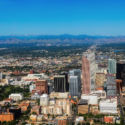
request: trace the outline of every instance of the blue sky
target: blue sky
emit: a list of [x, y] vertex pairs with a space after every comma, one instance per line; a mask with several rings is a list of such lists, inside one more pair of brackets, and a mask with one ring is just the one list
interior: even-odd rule
[[81, 34], [94, 35], [125, 35], [125, 0], [0, 0], [0, 35], [21, 34], [51, 34], [55, 35], [64, 34], [70, 34], [77, 35]]

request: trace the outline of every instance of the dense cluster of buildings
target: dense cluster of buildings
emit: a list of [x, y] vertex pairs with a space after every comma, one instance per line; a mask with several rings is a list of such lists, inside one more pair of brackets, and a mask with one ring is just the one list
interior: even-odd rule
[[[35, 74], [34, 70], [31, 70], [27, 76], [21, 77], [21, 80], [12, 80], [12, 78], [6, 78], [9, 79], [8, 85], [29, 87], [31, 96], [27, 98], [23, 96], [23, 93], [11, 93], [8, 98], [2, 101], [0, 105], [5, 105], [6, 102], [12, 105], [16, 102], [17, 107], [11, 107], [6, 111], [0, 111], [0, 122], [6, 121], [10, 121], [14, 120], [19, 117], [21, 113], [25, 113], [30, 107], [30, 112], [31, 114], [29, 120], [26, 121], [29, 123], [46, 123], [62, 125], [67, 125], [70, 121], [67, 119], [71, 117], [73, 118], [72, 122], [76, 122], [77, 123], [81, 122], [85, 122], [85, 118], [81, 116], [84, 114], [88, 114], [91, 113], [95, 115], [100, 114], [106, 115], [108, 114], [111, 116], [104, 116], [104, 122], [109, 123], [119, 123], [119, 117], [121, 114], [119, 105], [118, 98], [120, 98], [123, 105], [125, 104], [124, 91], [125, 93], [125, 63], [121, 62], [118, 62], [114, 59], [107, 59], [108, 67], [100, 69], [95, 59], [95, 51], [88, 50], [82, 54], [82, 69], [71, 69], [67, 72], [56, 73], [50, 77], [43, 73]], [[13, 73], [20, 75], [19, 71]], [[76, 109], [78, 110], [75, 116]], [[24, 101], [24, 99], [28, 100], [30, 101]], [[114, 117], [115, 114], [118, 117]]]

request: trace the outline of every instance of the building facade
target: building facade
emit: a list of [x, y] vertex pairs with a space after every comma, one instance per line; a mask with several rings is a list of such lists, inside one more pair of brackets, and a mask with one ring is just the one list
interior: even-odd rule
[[78, 96], [78, 86], [79, 88], [78, 83], [78, 76], [70, 76], [69, 79], [69, 91], [71, 96]]
[[62, 107], [60, 106], [42, 106], [41, 111], [41, 113], [46, 114], [57, 115], [61, 115], [63, 112]]
[[121, 79], [123, 83], [123, 87], [125, 87], [125, 64], [121, 62], [122, 63], [117, 63], [117, 68], [116, 79]]
[[49, 96], [46, 94], [42, 94], [44, 95], [40, 96], [40, 106], [48, 106], [49, 104]]
[[14, 93], [12, 94], [10, 94], [9, 97], [10, 98], [14, 100], [15, 101], [22, 100], [23, 98], [23, 94], [19, 93], [20, 94]]
[[[72, 76], [77, 76], [78, 82], [78, 92], [81, 93], [81, 70], [79, 69], [74, 69], [69, 71], [69, 74], [70, 78]], [[70, 88], [70, 85], [69, 86]]]
[[59, 75], [55, 75], [54, 78], [54, 88], [55, 92], [66, 92], [68, 89], [68, 84], [67, 75], [66, 74], [63, 74]]
[[36, 90], [41, 90], [43, 94], [48, 94], [48, 87], [47, 80], [37, 80], [36, 83]]
[[31, 115], [33, 112], [37, 112], [36, 113], [38, 116], [41, 112], [41, 107], [39, 106], [35, 106], [33, 107], [32, 107], [31, 111]]
[[108, 73], [111, 74], [116, 74], [116, 60], [112, 59], [108, 59]]
[[1, 122], [6, 121], [7, 122], [15, 120], [15, 116], [14, 113], [8, 112], [1, 112], [0, 115], [0, 120]]
[[82, 93], [85, 94], [90, 94], [91, 92], [91, 88], [93, 88], [94, 84], [95, 83], [91, 81], [95, 81], [95, 53], [93, 52], [84, 52], [82, 56], [83, 56], [82, 59]]
[[95, 88], [102, 86], [104, 86], [105, 76], [105, 74], [103, 73], [96, 73], [95, 86]]
[[56, 106], [58, 106], [62, 107], [63, 111], [64, 112], [68, 115], [71, 115], [72, 111], [72, 104], [69, 99], [58, 99], [60, 100], [56, 100]]
[[101, 101], [100, 100], [99, 105], [100, 113], [107, 113], [114, 114], [118, 113], [117, 108], [117, 100], [115, 99], [110, 99], [112, 100], [108, 99], [107, 100]]
[[107, 74], [106, 78], [107, 76], [107, 83], [106, 81], [107, 87], [107, 98], [114, 97], [116, 97], [116, 76], [113, 74]]

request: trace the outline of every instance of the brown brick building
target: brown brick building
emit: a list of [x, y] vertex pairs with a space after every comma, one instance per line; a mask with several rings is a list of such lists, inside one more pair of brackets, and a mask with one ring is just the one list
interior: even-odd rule
[[58, 118], [57, 116], [55, 120], [56, 124], [61, 125], [67, 125], [68, 124], [68, 120], [66, 116], [58, 116]]
[[9, 121], [15, 120], [15, 116], [14, 113], [6, 112], [1, 112], [0, 115], [0, 120], [1, 122], [6, 121], [8, 122]]
[[48, 94], [48, 87], [47, 80], [37, 80], [36, 83], [36, 90], [41, 90], [43, 92], [41, 93]]

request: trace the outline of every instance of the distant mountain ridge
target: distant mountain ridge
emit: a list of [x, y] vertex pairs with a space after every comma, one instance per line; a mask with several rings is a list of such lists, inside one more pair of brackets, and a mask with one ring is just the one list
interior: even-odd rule
[[73, 35], [67, 34], [63, 34], [61, 35], [16, 35], [4, 36], [0, 36], [0, 44], [17, 43], [15, 44], [20, 43], [46, 43], [44, 44], [51, 43], [51, 44], [54, 43], [62, 44], [66, 43], [64, 44], [80, 43], [116, 43], [120, 42], [125, 43], [125, 36], [101, 36], [97, 35], [93, 36], [87, 35]]

